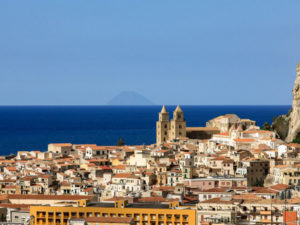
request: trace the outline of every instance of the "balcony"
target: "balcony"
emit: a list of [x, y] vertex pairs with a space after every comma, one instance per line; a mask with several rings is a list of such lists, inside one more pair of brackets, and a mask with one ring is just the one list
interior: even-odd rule
[[273, 213], [270, 211], [260, 211], [260, 215], [271, 215]]
[[259, 222], [264, 223], [271, 223], [271, 219], [263, 219]]

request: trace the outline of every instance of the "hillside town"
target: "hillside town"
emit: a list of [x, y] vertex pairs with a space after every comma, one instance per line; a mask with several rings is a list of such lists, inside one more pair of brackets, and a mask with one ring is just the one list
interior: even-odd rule
[[[1, 169], [0, 178], [1, 191], [0, 200], [0, 212], [1, 224], [97, 224], [108, 223], [159, 224], [263, 224], [297, 224], [300, 211], [300, 144], [288, 143], [276, 138], [275, 131], [261, 130], [252, 120], [240, 119], [236, 114], [229, 114], [217, 117], [207, 122], [207, 127], [187, 127], [183, 112], [179, 105], [174, 112], [173, 119], [169, 122], [169, 114], [163, 105], [156, 125], [157, 131], [157, 143], [152, 145], [132, 146], [99, 146], [95, 144], [52, 143], [48, 145], [48, 151], [19, 151], [16, 156], [1, 157], [0, 164]], [[153, 207], [162, 213], [165, 208], [172, 209], [175, 213], [169, 213], [170, 219], [160, 221], [152, 218], [159, 217], [153, 211]], [[125, 221], [121, 221], [124, 216], [118, 216], [123, 209], [129, 210], [126, 214], [134, 213]], [[133, 215], [140, 207], [144, 208], [141, 215]], [[103, 215], [95, 213], [98, 206]], [[101, 207], [109, 211], [103, 214]], [[142, 218], [144, 214], [150, 219]]]
[[[300, 216], [300, 144], [284, 141], [274, 129], [261, 129], [253, 120], [241, 118], [234, 114], [221, 115], [206, 122], [206, 127], [187, 127], [183, 110], [177, 105], [171, 120], [168, 110], [163, 106], [156, 122], [156, 143], [150, 145], [128, 146], [121, 140], [117, 146], [101, 146], [94, 144], [50, 143], [46, 151], [19, 151], [16, 155], [2, 156], [0, 160], [0, 224], [31, 224], [48, 225], [52, 224], [75, 225], [184, 225], [243, 224], [281, 224], [298, 225]], [[294, 98], [290, 120], [290, 130], [288, 138], [298, 136], [299, 126], [299, 101], [300, 62], [297, 67], [297, 77], [294, 90]]]

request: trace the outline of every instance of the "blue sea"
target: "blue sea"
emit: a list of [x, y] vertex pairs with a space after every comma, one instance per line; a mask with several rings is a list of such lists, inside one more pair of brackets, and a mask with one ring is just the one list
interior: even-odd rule
[[[128, 145], [150, 144], [155, 142], [155, 128], [161, 106], [0, 106], [0, 155], [6, 155], [23, 150], [37, 150], [46, 151], [48, 143], [54, 143], [67, 142], [79, 144], [83, 144], [88, 143], [102, 145], [115, 145], [121, 136]], [[265, 121], [272, 122], [272, 118], [279, 115], [287, 113], [292, 106], [182, 106], [185, 118], [187, 122], [187, 126], [204, 126], [207, 121], [217, 116], [229, 113], [234, 113], [243, 118], [248, 118], [257, 121], [258, 125], [262, 125]], [[176, 106], [166, 106], [172, 118], [172, 112]]]

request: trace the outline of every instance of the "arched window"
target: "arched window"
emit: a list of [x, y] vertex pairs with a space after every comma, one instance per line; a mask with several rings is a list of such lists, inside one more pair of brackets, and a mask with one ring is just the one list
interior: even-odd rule
[[182, 125], [179, 125], [179, 129], [183, 128], [182, 127]]
[[167, 128], [167, 124], [166, 123], [164, 127]]

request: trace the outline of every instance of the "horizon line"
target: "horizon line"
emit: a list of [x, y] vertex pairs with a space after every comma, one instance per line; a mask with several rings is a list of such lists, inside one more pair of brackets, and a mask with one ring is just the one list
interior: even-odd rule
[[31, 105], [27, 104], [29, 105], [0, 105], [0, 107], [28, 107], [35, 106], [33, 107], [40, 106], [40, 107], [47, 106], [89, 106], [105, 106], [112, 107], [136, 107], [140, 106], [144, 107], [159, 106], [164, 106], [162, 105], [169, 106], [178, 106], [176, 105], [185, 106], [293, 106], [290, 104], [256, 104], [258, 105], [252, 104], [236, 104], [238, 105], [232, 104], [209, 104], [202, 104], [204, 105], [196, 104], [162, 104], [144, 105], [109, 105], [105, 104], [93, 105], [71, 105], [66, 104], [66, 105], [61, 104], [55, 105], [56, 104], [42, 105], [37, 105], [33, 104]]

